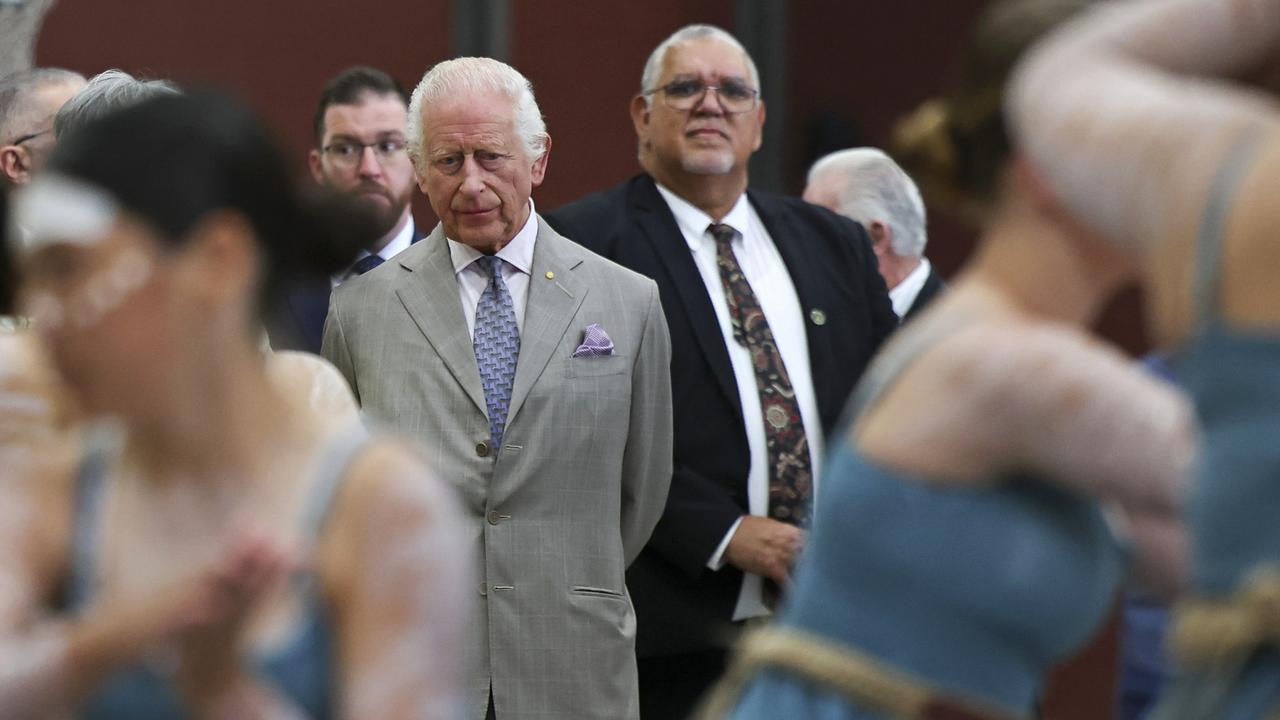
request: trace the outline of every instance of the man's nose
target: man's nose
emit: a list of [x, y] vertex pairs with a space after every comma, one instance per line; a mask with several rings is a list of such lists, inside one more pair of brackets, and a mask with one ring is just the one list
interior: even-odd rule
[[380, 161], [372, 146], [365, 146], [361, 151], [359, 162], [357, 168], [358, 174], [362, 177], [377, 177], [382, 175], [383, 169]]
[[483, 170], [475, 159], [474, 155], [467, 155], [464, 159], [464, 164], [462, 170], [462, 176], [461, 191], [467, 194], [478, 194], [484, 191], [485, 187], [483, 175]]
[[694, 107], [695, 114], [702, 115], [723, 115], [724, 111], [718, 96], [718, 88], [708, 86], [704, 91], [700, 99]]

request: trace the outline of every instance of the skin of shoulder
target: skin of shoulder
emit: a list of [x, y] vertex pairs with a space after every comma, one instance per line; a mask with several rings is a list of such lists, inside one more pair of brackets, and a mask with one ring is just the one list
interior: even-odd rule
[[855, 445], [871, 460], [945, 484], [981, 485], [993, 483], [1013, 462], [1016, 442], [992, 442], [991, 438], [1005, 433], [1034, 432], [1034, 428], [1001, 428], [1008, 419], [1022, 416], [1021, 409], [1046, 384], [1098, 365], [1121, 368], [1129, 363], [1121, 354], [1069, 326], [1003, 318], [967, 326], [927, 349], [906, 367], [855, 429]]

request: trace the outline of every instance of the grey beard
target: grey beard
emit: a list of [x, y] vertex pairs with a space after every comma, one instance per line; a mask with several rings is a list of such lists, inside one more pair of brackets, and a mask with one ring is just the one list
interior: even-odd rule
[[720, 175], [727, 174], [733, 167], [734, 159], [731, 153], [726, 152], [717, 154], [712, 157], [701, 157], [697, 159], [686, 157], [682, 158], [681, 162], [682, 168], [685, 172], [696, 175]]

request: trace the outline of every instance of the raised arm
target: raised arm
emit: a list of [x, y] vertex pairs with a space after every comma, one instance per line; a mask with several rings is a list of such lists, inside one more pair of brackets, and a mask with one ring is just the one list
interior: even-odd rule
[[1197, 440], [1197, 427], [1189, 401], [1166, 383], [1149, 376], [1118, 352], [1064, 328], [1030, 327], [1014, 336], [993, 330], [965, 334], [947, 349], [971, 369], [968, 404], [980, 421], [962, 430], [970, 442], [1010, 470], [1026, 470], [1076, 490], [1137, 510], [1175, 513], [1180, 509]]
[[1014, 77], [1008, 96], [1011, 124], [1019, 143], [1070, 210], [1122, 246], [1138, 254], [1160, 241], [1190, 240], [1197, 230], [1211, 185], [1233, 147], [1244, 135], [1256, 136], [1259, 150], [1280, 136], [1280, 112], [1272, 96], [1238, 85], [1209, 79], [1261, 73], [1280, 58], [1280, 4], [1270, 0], [1145, 0], [1108, 3], [1065, 27], [1032, 52]]
[[[1085, 494], [1145, 511], [1174, 512], [1180, 508], [1188, 467], [1196, 449], [1197, 429], [1189, 402], [1164, 382], [1149, 377], [1119, 353], [1069, 328], [1003, 324], [968, 327], [930, 349], [888, 391], [859, 427], [858, 444], [876, 458], [927, 477], [945, 478], [948, 482], [983, 481], [1023, 471]], [[910, 411], [909, 423], [903, 410], [928, 404], [929, 412]], [[883, 422], [881, 409], [898, 417], [892, 424]]]

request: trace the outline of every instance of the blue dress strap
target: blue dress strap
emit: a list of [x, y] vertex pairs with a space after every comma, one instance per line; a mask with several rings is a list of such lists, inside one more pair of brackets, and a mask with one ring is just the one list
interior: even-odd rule
[[[905, 369], [930, 348], [972, 323], [973, 317], [941, 317], [928, 315], [915, 320], [905, 329], [899, 329], [892, 338], [875, 357], [854, 390], [839, 425], [846, 428], [850, 427], [876, 403]], [[938, 328], [944, 320], [948, 325]]]
[[319, 536], [328, 517], [334, 500], [356, 457], [369, 441], [369, 432], [357, 422], [339, 431], [324, 452], [317, 477], [309, 495], [303, 517], [303, 531], [308, 539], [314, 540]]
[[110, 455], [106, 443], [94, 433], [90, 433], [86, 439], [85, 450], [76, 473], [73, 489], [73, 521], [71, 543], [71, 560], [65, 601], [68, 610], [76, 611], [84, 607], [92, 596], [95, 572], [95, 553], [99, 540], [101, 520], [101, 507]]
[[[325, 449], [319, 465], [318, 475], [307, 498], [302, 521], [302, 538], [314, 548], [323, 530], [332, 508], [334, 501], [356, 458], [369, 442], [370, 436], [366, 428], [357, 421], [337, 432]], [[319, 599], [315, 594], [316, 578], [314, 569], [301, 569], [292, 577], [295, 587], [307, 602], [316, 603]]]
[[1215, 176], [1197, 235], [1192, 292], [1197, 328], [1202, 330], [1214, 322], [1218, 314], [1223, 236], [1229, 213], [1238, 188], [1253, 157], [1258, 137], [1257, 132], [1247, 132], [1234, 141], [1225, 160]]

